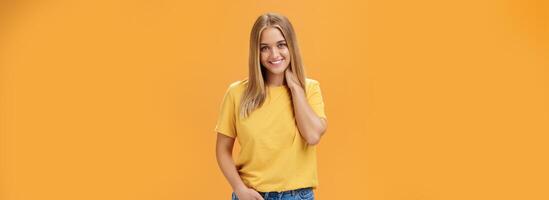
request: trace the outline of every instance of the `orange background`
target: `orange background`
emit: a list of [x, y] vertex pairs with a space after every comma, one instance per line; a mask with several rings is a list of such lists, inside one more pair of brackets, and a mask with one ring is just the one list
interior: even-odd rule
[[150, 1], [0, 1], [0, 131], [0, 200], [89, 199], [230, 199], [231, 189], [217, 165], [214, 152], [216, 135], [213, 131], [223, 94], [230, 82], [246, 77], [249, 33], [256, 17], [267, 10], [287, 14], [296, 29], [308, 75], [321, 82], [329, 123], [328, 131], [318, 147], [319, 187], [316, 191], [317, 199], [425, 200], [482, 199], [548, 199], [549, 113], [549, 4], [546, 0], [466, 1], [405, 1], [383, 0], [357, 1]]

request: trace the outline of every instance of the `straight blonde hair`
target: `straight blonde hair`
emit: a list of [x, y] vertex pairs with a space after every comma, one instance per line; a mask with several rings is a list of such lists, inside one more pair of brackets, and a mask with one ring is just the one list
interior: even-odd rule
[[252, 28], [250, 37], [249, 58], [249, 76], [246, 82], [247, 86], [242, 98], [240, 108], [240, 115], [242, 118], [246, 118], [256, 109], [262, 106], [267, 96], [266, 72], [260, 61], [260, 39], [262, 31], [268, 28], [277, 28], [282, 34], [287, 44], [290, 55], [290, 68], [298, 80], [301, 86], [305, 91], [305, 72], [300, 53], [295, 32], [291, 23], [285, 16], [275, 13], [265, 13], [257, 18]]

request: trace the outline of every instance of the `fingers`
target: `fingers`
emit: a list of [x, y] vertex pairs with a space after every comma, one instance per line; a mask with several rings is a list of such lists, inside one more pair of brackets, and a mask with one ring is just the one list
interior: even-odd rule
[[255, 196], [257, 200], [264, 200], [263, 197], [258, 193], [260, 192], [255, 191], [254, 193], [254, 197]]
[[294, 78], [294, 76], [291, 70], [288, 68], [285, 72], [285, 74], [286, 78], [291, 79], [293, 80]]

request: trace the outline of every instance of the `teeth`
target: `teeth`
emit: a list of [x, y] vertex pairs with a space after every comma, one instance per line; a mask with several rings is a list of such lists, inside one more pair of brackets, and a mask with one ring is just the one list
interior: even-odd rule
[[275, 61], [271, 61], [272, 64], [278, 64], [282, 62], [282, 60], [279, 60]]

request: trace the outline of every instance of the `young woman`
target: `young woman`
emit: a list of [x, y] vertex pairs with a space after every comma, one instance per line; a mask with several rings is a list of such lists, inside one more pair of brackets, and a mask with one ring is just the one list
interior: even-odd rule
[[[219, 167], [233, 189], [232, 200], [251, 200], [276, 199], [287, 200], [314, 200], [313, 190], [317, 187], [316, 147], [327, 128], [327, 124], [323, 100], [318, 81], [306, 77], [294, 30], [288, 19], [280, 14], [266, 13], [257, 19], [251, 30], [249, 64], [249, 78], [231, 83], [224, 96], [215, 130], [217, 134], [216, 155]], [[233, 145], [237, 137], [242, 149], [235, 163], [232, 157]]]

